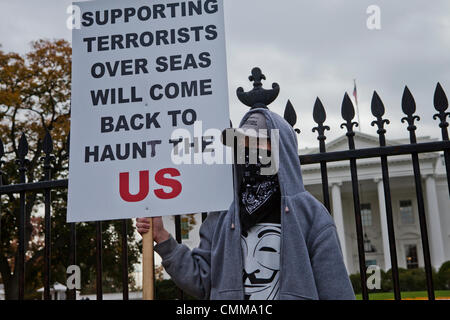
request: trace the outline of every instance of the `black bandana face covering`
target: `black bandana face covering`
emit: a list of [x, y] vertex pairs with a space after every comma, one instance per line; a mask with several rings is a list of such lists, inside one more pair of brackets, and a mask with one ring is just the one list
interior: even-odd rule
[[246, 152], [245, 164], [243, 166], [243, 177], [240, 188], [240, 214], [242, 230], [246, 231], [264, 218], [269, 214], [280, 211], [280, 192], [278, 179], [278, 175], [260, 175], [261, 168], [267, 167], [271, 164], [265, 165], [261, 164], [259, 160], [254, 164], [249, 164], [249, 159], [248, 152]]

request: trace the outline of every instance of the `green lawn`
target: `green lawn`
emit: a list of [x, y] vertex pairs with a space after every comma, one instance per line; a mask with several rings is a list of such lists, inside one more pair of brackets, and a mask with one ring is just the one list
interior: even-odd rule
[[[401, 298], [404, 299], [426, 299], [428, 296], [426, 291], [411, 291], [409, 292], [401, 292]], [[392, 292], [387, 292], [385, 293], [369, 293], [369, 300], [387, 300], [394, 299], [394, 293]], [[435, 291], [435, 294], [436, 298], [443, 297], [450, 298], [450, 290], [442, 290], [440, 291]], [[362, 295], [357, 293], [356, 298], [358, 300], [362, 300]]]

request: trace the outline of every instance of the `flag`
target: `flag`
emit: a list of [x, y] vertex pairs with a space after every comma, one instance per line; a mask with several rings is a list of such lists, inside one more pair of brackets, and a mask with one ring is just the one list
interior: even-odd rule
[[356, 106], [358, 106], [357, 92], [356, 81], [354, 78], [354, 87], [353, 94], [355, 101]]

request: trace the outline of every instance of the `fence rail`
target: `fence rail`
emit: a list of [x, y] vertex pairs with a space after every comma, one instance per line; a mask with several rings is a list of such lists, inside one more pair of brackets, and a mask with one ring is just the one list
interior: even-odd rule
[[[324, 204], [331, 213], [327, 164], [336, 161], [349, 161], [352, 183], [353, 204], [356, 227], [359, 264], [363, 299], [370, 299], [366, 284], [365, 255], [358, 181], [357, 160], [368, 158], [380, 158], [385, 200], [386, 216], [392, 272], [392, 276], [395, 300], [401, 299], [394, 225], [387, 157], [410, 154], [413, 167], [423, 253], [428, 296], [431, 301], [435, 299], [432, 275], [432, 270], [422, 186], [418, 153], [443, 152], [450, 195], [450, 143], [448, 133], [448, 100], [439, 82], [434, 93], [434, 106], [437, 112], [432, 119], [439, 120], [442, 136], [442, 141], [422, 143], [417, 143], [415, 132], [417, 128], [415, 122], [421, 120], [416, 114], [415, 101], [409, 89], [405, 87], [402, 100], [402, 109], [406, 116], [401, 119], [402, 124], [406, 122], [410, 138], [410, 144], [386, 146], [385, 126], [391, 122], [387, 119], [383, 119], [385, 108], [378, 94], [374, 91], [371, 108], [375, 120], [370, 125], [377, 126], [380, 146], [376, 148], [356, 149], [354, 139], [355, 133], [352, 129], [359, 124], [353, 121], [355, 111], [349, 96], [345, 94], [342, 104], [342, 117], [345, 121], [340, 128], [345, 128], [349, 147], [347, 151], [327, 152], [325, 146], [325, 131], [331, 129], [325, 123], [326, 111], [318, 97], [313, 108], [313, 118], [318, 125], [312, 129], [318, 133], [319, 153], [315, 154], [300, 155], [301, 165], [320, 164]], [[42, 193], [44, 197], [45, 214], [44, 218], [45, 250], [43, 271], [44, 283], [44, 299], [50, 299], [50, 286], [51, 248], [50, 244], [51, 226], [51, 190], [68, 187], [68, 179], [51, 180], [52, 139], [48, 131], [43, 142], [43, 169], [44, 174], [41, 181], [33, 182], [26, 182], [28, 144], [24, 134], [20, 137], [16, 162], [21, 183], [4, 186], [0, 178], [0, 196], [6, 194], [19, 193], [20, 199], [18, 238], [19, 242], [18, 269], [18, 276], [19, 289], [17, 299], [23, 299], [25, 287], [25, 209], [27, 193]], [[102, 222], [93, 222], [96, 227], [96, 277], [97, 299], [101, 300], [103, 295], [102, 286]], [[127, 229], [126, 220], [122, 220], [120, 234], [122, 253], [122, 267], [123, 299], [128, 300], [128, 280]], [[77, 264], [76, 256], [77, 243], [75, 223], [70, 223], [70, 264]], [[181, 225], [180, 216], [175, 216], [176, 241], [181, 242]], [[290, 123], [297, 121], [288, 118], [297, 117], [289, 102], [284, 115]], [[0, 139], [0, 160], [5, 157], [3, 145]], [[75, 289], [68, 294], [68, 299], [75, 299]], [[183, 293], [180, 289], [178, 298], [183, 299]], [[202, 222], [208, 214], [202, 212]], [[0, 161], [0, 168], [5, 163]]]

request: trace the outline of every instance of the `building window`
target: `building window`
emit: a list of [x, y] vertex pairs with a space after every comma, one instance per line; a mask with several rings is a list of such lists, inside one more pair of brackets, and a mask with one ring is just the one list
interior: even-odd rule
[[368, 227], [372, 226], [372, 212], [370, 203], [365, 203], [367, 204], [361, 204], [361, 215], [362, 223], [363, 227]]
[[407, 245], [405, 246], [406, 258], [406, 263], [407, 269], [413, 269], [418, 268], [417, 248], [417, 246], [415, 245]]
[[189, 239], [189, 230], [190, 232], [189, 218], [185, 216], [182, 216], [180, 220], [181, 220], [181, 238], [184, 239]]
[[368, 253], [375, 252], [376, 252], [376, 250], [374, 246], [372, 244], [367, 235], [368, 234], [364, 234], [364, 251]]
[[410, 200], [402, 200], [404, 201], [400, 201], [400, 211], [401, 223], [407, 225], [414, 224], [414, 218], [412, 205], [412, 201]]
[[368, 267], [372, 265], [376, 265], [375, 266], [377, 265], [377, 261], [374, 259], [370, 259], [372, 260], [366, 260], [366, 267]]

